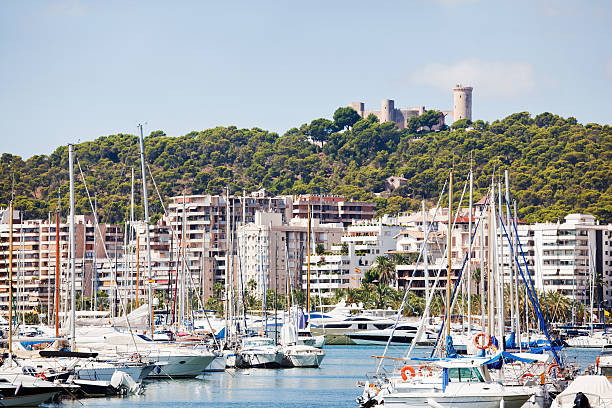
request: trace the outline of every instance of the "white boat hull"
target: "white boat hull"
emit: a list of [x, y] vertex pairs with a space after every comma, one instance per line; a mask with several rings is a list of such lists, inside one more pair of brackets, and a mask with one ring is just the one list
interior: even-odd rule
[[156, 355], [153, 354], [145, 356], [163, 364], [154, 368], [147, 378], [193, 378], [201, 374], [211, 363], [215, 359], [215, 355]]
[[36, 394], [32, 395], [18, 396], [9, 396], [0, 398], [0, 407], [31, 407], [38, 406], [52, 399], [56, 395], [60, 392], [46, 392], [44, 393]]
[[246, 352], [240, 353], [237, 357], [236, 366], [242, 368], [275, 368], [280, 367], [283, 359], [283, 354], [279, 352]]

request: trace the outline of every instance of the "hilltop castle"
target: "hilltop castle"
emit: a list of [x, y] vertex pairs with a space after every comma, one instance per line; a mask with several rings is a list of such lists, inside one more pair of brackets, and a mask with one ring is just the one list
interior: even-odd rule
[[[381, 110], [365, 110], [365, 104], [362, 102], [352, 102], [348, 105], [355, 110], [362, 117], [366, 117], [372, 114], [376, 116], [380, 122], [395, 122], [401, 130], [406, 127], [411, 117], [422, 115], [426, 110], [425, 106], [411, 107], [404, 109], [396, 109], [394, 100], [386, 99], [382, 101]], [[445, 117], [450, 114], [453, 118], [453, 122], [462, 119], [472, 119], [472, 87], [465, 87], [459, 84], [453, 88], [454, 102], [452, 111], [441, 111]]]

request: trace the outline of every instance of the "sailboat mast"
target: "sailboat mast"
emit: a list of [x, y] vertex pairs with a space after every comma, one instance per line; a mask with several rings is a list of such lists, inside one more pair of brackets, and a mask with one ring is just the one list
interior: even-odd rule
[[308, 324], [310, 320], [310, 288], [311, 264], [310, 260], [311, 252], [310, 244], [311, 222], [311, 208], [309, 202], [307, 209], [307, 215], [308, 219], [307, 224], [307, 280], [306, 303], [306, 307], [308, 315]]
[[179, 282], [179, 303], [178, 324], [179, 330], [183, 322], [185, 311], [185, 278], [184, 280], [185, 272], [185, 267], [186, 261], [185, 257], [186, 251], [186, 206], [185, 202], [186, 200], [186, 196], [185, 191], [183, 191], [182, 212], [182, 233], [181, 260], [182, 258], [181, 267], [181, 274]]
[[[509, 249], [509, 261], [510, 283], [510, 294], [511, 328], [511, 332], [517, 333], [519, 324], [517, 318], [516, 307], [517, 299], [514, 298], [518, 288], [515, 287], [516, 281], [514, 262], [514, 247], [513, 239], [508, 240], [513, 243], [513, 244]], [[513, 229], [509, 227], [511, 222], [510, 210], [509, 205], [510, 201], [509, 196], [509, 177], [508, 170], [505, 170], [504, 174], [505, 188], [506, 214], [506, 226], [512, 236], [507, 238], [513, 238], [514, 234]]]
[[13, 204], [12, 199], [9, 204], [9, 259], [8, 274], [9, 296], [9, 358], [13, 359], [12, 358], [12, 342], [13, 332], [12, 328], [13, 324], [12, 312], [13, 306], [13, 287], [12, 283], [13, 267], [12, 268], [13, 260]]
[[97, 194], [94, 198], [94, 218], [95, 216], [94, 227], [93, 262], [93, 276], [94, 274], [93, 281], [94, 281], [93, 286], [93, 309], [97, 312], [97, 297], [98, 283], [97, 260], [97, 238], [98, 230], [97, 232], [98, 227], [97, 212]]
[[494, 309], [493, 300], [494, 276], [492, 272], [493, 260], [493, 243], [494, 232], [492, 212], [494, 211], [494, 200], [493, 183], [489, 193], [488, 229], [488, 243], [487, 245], [488, 255], [486, 272], [487, 278], [487, 335], [490, 337], [493, 333], [493, 327], [494, 323], [493, 318], [493, 307]]
[[[226, 245], [225, 278], [227, 305], [227, 318], [229, 322], [229, 328], [231, 333], [232, 329], [233, 310], [232, 291], [232, 287], [231, 276], [232, 272], [230, 264], [230, 226], [229, 187], [226, 185], [226, 198], [225, 202], [226, 206], [225, 210], [226, 210], [225, 218], [226, 226], [225, 236]], [[232, 341], [230, 332], [226, 333], [230, 342]]]
[[149, 281], [148, 288], [148, 300], [150, 324], [152, 329], [151, 335], [153, 335], [153, 327], [154, 323], [153, 312], [153, 290], [152, 281], [151, 258], [150, 232], [149, 223], [148, 199], [147, 195], [145, 163], [144, 146], [143, 127], [140, 123], [138, 127], [140, 131], [140, 150], [141, 162], [142, 182], [145, 225], [146, 244], [147, 250], [146, 256], [147, 262], [147, 277]]
[[425, 293], [425, 299], [429, 299], [429, 278], [428, 263], [427, 240], [428, 222], [427, 224], [426, 204], [424, 198], [422, 201], [423, 231], [423, 259], [424, 271]]
[[56, 263], [55, 268], [55, 333], [55, 337], [58, 338], [59, 336], [59, 315], [60, 293], [60, 240], [60, 232], [59, 234], [60, 226], [60, 221], [59, 217], [60, 211], [59, 202], [58, 207], [56, 214], [56, 232], [55, 241], [56, 245], [55, 258]]
[[499, 226], [498, 231], [499, 229], [499, 252], [498, 257], [499, 261], [498, 278], [498, 303], [499, 307], [498, 311], [499, 321], [499, 330], [500, 348], [505, 351], [505, 295], [504, 297], [505, 281], [504, 254], [504, 233], [501, 222], [503, 212], [502, 211], [502, 186], [500, 181], [498, 181], [498, 217], [496, 217], [496, 221]]
[[450, 336], [451, 312], [451, 281], [452, 263], [451, 259], [452, 251], [452, 237], [451, 239], [452, 231], [452, 204], [453, 182], [453, 170], [452, 167], [450, 171], [449, 190], [448, 215], [448, 238], [447, 236], [448, 266], [446, 288], [446, 337]]
[[69, 233], [70, 255], [71, 288], [71, 351], [76, 351], [75, 337], [76, 335], [76, 291], [75, 256], [75, 226], [74, 197], [74, 171], [73, 154], [74, 146], [69, 143], [69, 166], [70, 188], [70, 216]]
[[[134, 205], [134, 194], [135, 190], [134, 173], [134, 167], [131, 167], [131, 184], [130, 207], [130, 211], [129, 232], [128, 236], [129, 250], [129, 260], [128, 264], [130, 280], [130, 300], [134, 300], [133, 293], [134, 284], [133, 279], [133, 259], [134, 253], [131, 246], [132, 244], [135, 232]], [[135, 297], [138, 298], [137, 289], [136, 291]], [[139, 305], [136, 299], [136, 309]], [[138, 246], [135, 251], [138, 253]], [[136, 287], [138, 287], [138, 282], [136, 282]], [[138, 256], [136, 261], [138, 265]], [[132, 309], [134, 309], [134, 305], [132, 305]], [[138, 244], [138, 238], [137, 240], [137, 246]]]
[[468, 246], [467, 269], [467, 303], [468, 325], [468, 335], [471, 339], [472, 321], [471, 299], [472, 297], [472, 253], [472, 229], [473, 207], [473, 172], [470, 164], [469, 187], [469, 209], [468, 232]]
[[139, 240], [140, 235], [138, 234], [137, 233], [136, 242], [136, 291], [135, 296], [136, 308], [140, 307], [139, 306], [139, 294], [140, 286], [139, 288], [140, 278], [140, 256], [139, 251], [140, 247]]

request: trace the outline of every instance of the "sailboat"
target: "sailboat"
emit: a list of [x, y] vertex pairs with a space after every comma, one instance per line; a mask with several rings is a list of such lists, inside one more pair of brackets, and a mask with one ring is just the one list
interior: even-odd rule
[[[419, 329], [409, 351], [404, 358], [391, 359], [399, 364], [391, 375], [383, 374], [380, 369], [383, 359], [390, 359], [384, 355], [380, 358], [377, 373], [364, 383], [364, 391], [357, 401], [364, 407], [379, 405], [402, 407], [453, 407], [467, 405], [484, 408], [503, 407], [519, 407], [535, 395], [541, 396], [544, 386], [527, 380], [535, 376], [525, 370], [540, 363], [540, 359], [528, 353], [512, 353], [505, 351], [505, 321], [501, 312], [503, 305], [503, 292], [493, 285], [502, 280], [503, 266], [497, 267], [494, 259], [489, 264], [488, 286], [490, 284], [488, 307], [487, 331], [477, 334], [474, 342], [479, 349], [477, 355], [458, 356], [453, 345], [451, 326], [451, 312], [457, 289], [461, 281], [463, 266], [451, 295], [452, 193], [452, 170], [449, 182], [449, 220], [448, 224], [446, 298], [445, 316], [438, 336], [446, 339], [440, 349], [441, 357], [434, 357], [434, 352], [429, 358], [414, 358], [411, 353], [424, 330], [424, 324]], [[498, 221], [493, 203], [494, 192], [492, 188], [489, 199], [490, 236], [499, 231], [499, 239], [510, 239], [508, 234], [502, 235], [503, 221], [501, 215]], [[509, 363], [517, 364], [522, 375], [519, 379], [503, 366]], [[495, 238], [489, 239], [490, 255], [503, 253], [501, 249], [495, 253]], [[431, 296], [427, 298], [423, 321], [427, 320], [431, 301]], [[499, 339], [499, 350], [492, 348], [495, 332]], [[471, 234], [470, 248], [464, 262], [468, 260], [475, 233]], [[552, 350], [557, 367], [561, 363]], [[497, 325], [492, 316], [495, 311], [498, 318]], [[531, 299], [537, 309], [537, 300]], [[501, 187], [499, 200], [501, 212]], [[519, 266], [521, 277], [525, 276]], [[543, 316], [537, 314], [544, 324]], [[511, 254], [516, 257], [516, 251]], [[433, 288], [437, 285], [438, 277]]]

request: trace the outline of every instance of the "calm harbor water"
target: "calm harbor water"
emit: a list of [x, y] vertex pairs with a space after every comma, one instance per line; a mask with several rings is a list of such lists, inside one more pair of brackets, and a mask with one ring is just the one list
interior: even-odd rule
[[[369, 356], [382, 354], [383, 347], [347, 346], [329, 346], [325, 348], [327, 354], [321, 367], [317, 369], [283, 369], [269, 370], [261, 369], [239, 370], [206, 374], [197, 379], [168, 381], [154, 381], [147, 383], [146, 390], [143, 395], [124, 398], [104, 398], [67, 402], [63, 406], [72, 407], [136, 408], [141, 407], [153, 408], [160, 407], [186, 408], [206, 406], [227, 408], [246, 407], [252, 408], [275, 407], [301, 408], [310, 407], [357, 407], [355, 400], [362, 390], [356, 386], [356, 381], [365, 379], [365, 373], [375, 371], [375, 360]], [[600, 350], [588, 350], [568, 349], [565, 353], [570, 361], [575, 361], [583, 368], [594, 362]], [[398, 349], [391, 352], [389, 356], [399, 356], [404, 352]]]

